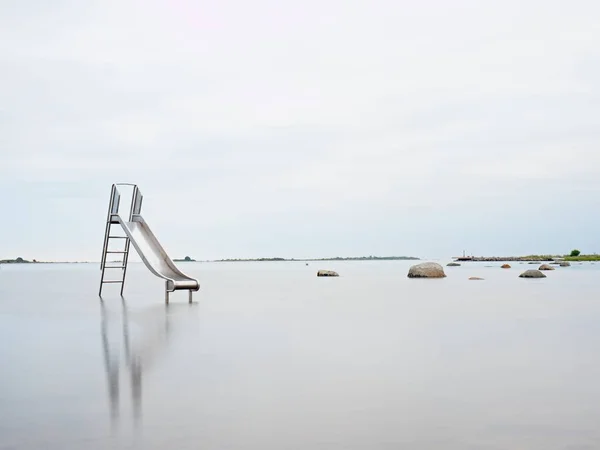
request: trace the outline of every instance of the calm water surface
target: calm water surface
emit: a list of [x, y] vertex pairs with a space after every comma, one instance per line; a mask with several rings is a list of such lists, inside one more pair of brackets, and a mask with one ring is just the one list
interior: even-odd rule
[[[545, 280], [518, 279], [520, 271], [536, 266], [515, 263], [510, 271], [475, 263], [447, 269], [448, 278], [441, 280], [410, 280], [406, 275], [410, 262], [340, 262], [305, 263], [182, 263], [184, 271], [200, 279], [202, 287], [188, 306], [186, 293], [175, 293], [168, 308], [163, 304], [163, 284], [138, 263], [131, 266], [123, 302], [115, 286], [108, 286], [103, 303], [96, 295], [100, 273], [96, 265], [3, 265], [0, 269], [0, 449], [321, 449], [599, 449], [600, 441], [600, 266], [587, 263], [550, 272]], [[316, 278], [318, 268], [339, 270], [341, 278]], [[484, 276], [486, 281], [467, 281], [468, 276]]]

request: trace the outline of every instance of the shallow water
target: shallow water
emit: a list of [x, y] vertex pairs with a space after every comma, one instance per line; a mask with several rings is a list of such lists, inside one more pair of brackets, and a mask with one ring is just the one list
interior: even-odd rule
[[[555, 270], [542, 280], [519, 280], [518, 273], [534, 266], [515, 263], [509, 271], [472, 262], [447, 270], [446, 280], [416, 280], [405, 277], [411, 262], [385, 261], [381, 262], [271, 263], [181, 263], [182, 270], [200, 279], [201, 289], [188, 306], [186, 293], [175, 293], [168, 308], [163, 304], [163, 284], [139, 264], [131, 264], [123, 302], [116, 286], [108, 286], [103, 303], [97, 298], [98, 265], [3, 265], [0, 269], [0, 449], [292, 449], [600, 449], [600, 300], [600, 265], [583, 264]], [[340, 271], [340, 278], [316, 278], [319, 268]], [[486, 281], [467, 281], [468, 276], [483, 276]]]

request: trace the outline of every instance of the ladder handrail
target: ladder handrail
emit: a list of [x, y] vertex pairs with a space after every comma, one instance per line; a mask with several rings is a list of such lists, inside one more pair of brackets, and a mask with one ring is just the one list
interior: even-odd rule
[[111, 193], [109, 202], [105, 232], [102, 256], [101, 261], [101, 265], [100, 270], [104, 270], [105, 263], [109, 237], [110, 227], [110, 223], [112, 215], [112, 211], [116, 187], [114, 183], [111, 188]]
[[[120, 294], [122, 297], [125, 283], [125, 279], [127, 271], [128, 259], [131, 241], [128, 237], [125, 244], [125, 253], [123, 257], [123, 270], [122, 279], [123, 281], [121, 285]], [[138, 189], [137, 185], [133, 185], [132, 201], [131, 201], [129, 217], [129, 221], [131, 221], [133, 216], [136, 201], [138, 193]]]

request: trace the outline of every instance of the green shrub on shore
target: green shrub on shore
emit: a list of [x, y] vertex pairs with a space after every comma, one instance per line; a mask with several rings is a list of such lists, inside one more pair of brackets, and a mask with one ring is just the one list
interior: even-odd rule
[[578, 257], [580, 254], [581, 253], [580, 250], [576, 249], [573, 249], [570, 254], [569, 256], [574, 257]]

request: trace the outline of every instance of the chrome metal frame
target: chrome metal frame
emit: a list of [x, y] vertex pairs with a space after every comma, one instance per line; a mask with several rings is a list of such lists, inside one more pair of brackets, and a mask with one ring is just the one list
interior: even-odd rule
[[[141, 215], [143, 196], [137, 185], [129, 183], [117, 183], [112, 185], [107, 217], [101, 263], [100, 269], [102, 270], [99, 292], [101, 298], [103, 285], [107, 283], [121, 283], [120, 293], [122, 297], [126, 278], [130, 247], [132, 243], [145, 264], [152, 273], [161, 278], [165, 279], [165, 303], [169, 304], [169, 293], [178, 290], [189, 290], [189, 303], [192, 303], [192, 292], [199, 290], [199, 284], [197, 280], [186, 275], [177, 268], [153, 234]], [[131, 204], [127, 223], [119, 216], [120, 196], [117, 186], [128, 186], [133, 187]], [[109, 253], [117, 253], [123, 255], [121, 266], [111, 266], [106, 264], [106, 260]], [[122, 275], [121, 280], [105, 280], [105, 269], [122, 269]], [[108, 250], [110, 239], [125, 239], [124, 249], [117, 251]], [[111, 225], [119, 224], [126, 236], [111, 236]]]

